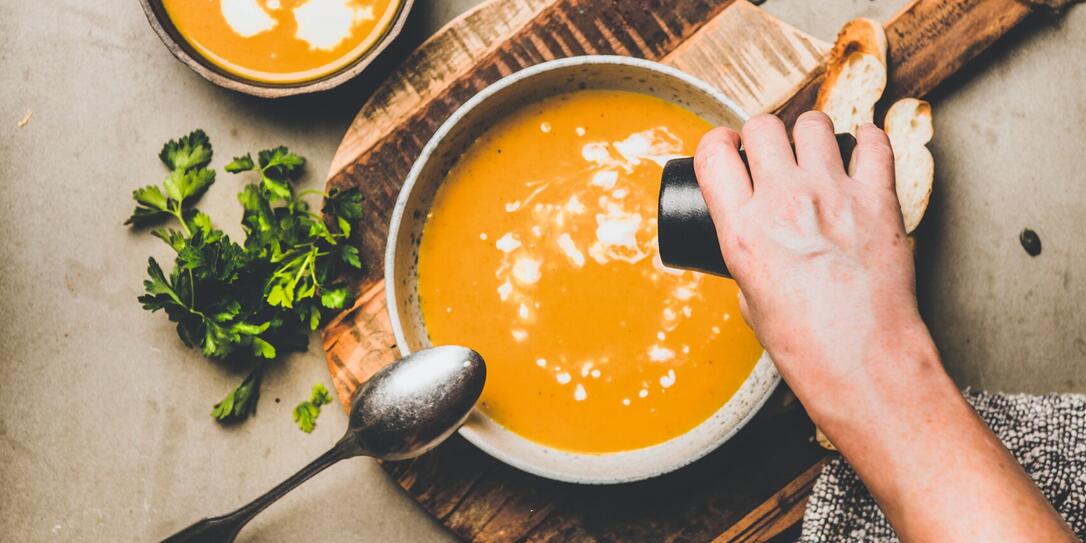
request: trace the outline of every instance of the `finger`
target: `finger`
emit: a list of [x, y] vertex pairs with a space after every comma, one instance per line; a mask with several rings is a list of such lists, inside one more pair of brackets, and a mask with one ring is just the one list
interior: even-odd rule
[[859, 181], [876, 186], [893, 189], [895, 180], [894, 159], [889, 139], [885, 132], [868, 122], [857, 130], [857, 145], [854, 153], [851, 177]]
[[715, 217], [719, 217], [721, 213], [727, 214], [749, 200], [752, 195], [752, 187], [749, 173], [738, 152], [740, 141], [739, 134], [733, 130], [722, 127], [718, 127], [705, 134], [702, 138], [695, 153], [694, 164], [696, 176], [711, 213]]
[[832, 121], [824, 113], [816, 111], [808, 111], [799, 116], [793, 128], [793, 135], [796, 159], [799, 167], [807, 171], [829, 175], [840, 175], [845, 173], [844, 166], [841, 155], [834, 133]]
[[761, 181], [769, 179], [774, 172], [780, 172], [796, 166], [795, 158], [788, 139], [787, 132], [783, 123], [777, 117], [767, 114], [760, 114], [747, 121], [742, 130], [742, 140], [750, 168], [753, 183], [754, 187]]

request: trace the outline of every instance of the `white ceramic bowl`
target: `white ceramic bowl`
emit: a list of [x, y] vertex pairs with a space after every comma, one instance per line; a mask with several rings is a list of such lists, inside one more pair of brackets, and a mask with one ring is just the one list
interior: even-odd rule
[[[678, 70], [650, 61], [614, 56], [584, 56], [551, 61], [521, 71], [496, 82], [465, 103], [438, 130], [422, 151], [400, 192], [392, 216], [387, 247], [385, 275], [390, 317], [399, 349], [404, 354], [431, 346], [420, 311], [417, 283], [418, 247], [426, 217], [437, 189], [463, 151], [497, 119], [521, 105], [557, 93], [586, 88], [618, 89], [643, 93], [676, 103], [717, 125], [739, 127], [747, 115], [717, 89]], [[733, 436], [764, 404], [781, 378], [765, 353], [741, 387], [715, 414], [683, 435], [650, 447], [614, 453], [592, 454], [569, 452], [534, 443], [508, 430], [477, 410], [459, 431], [468, 441], [507, 464], [543, 477], [575, 483], [606, 484], [640, 480], [673, 471], [706, 455]]]

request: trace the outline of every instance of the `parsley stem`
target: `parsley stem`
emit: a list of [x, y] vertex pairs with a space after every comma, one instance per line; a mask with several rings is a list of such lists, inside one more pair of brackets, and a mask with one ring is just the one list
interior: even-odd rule
[[319, 189], [308, 189], [298, 193], [296, 196], [298, 198], [308, 195], [312, 194], [316, 194], [320, 195], [326, 199], [329, 195], [323, 191]]
[[170, 212], [177, 218], [185, 234], [186, 238], [192, 238], [192, 233], [185, 220], [183, 216], [183, 211], [181, 202], [176, 202], [176, 206], [171, 208]]
[[314, 285], [319, 287], [320, 285], [316, 275], [315, 274], [315, 262], [314, 260], [314, 265], [309, 267], [310, 271], [310, 275]]
[[293, 285], [298, 283], [313, 259], [313, 253], [309, 252], [300, 266], [298, 272], [294, 277], [292, 281]]
[[196, 284], [194, 280], [192, 269], [189, 267], [187, 271], [189, 276], [190, 289], [190, 307], [195, 307], [195, 298]]

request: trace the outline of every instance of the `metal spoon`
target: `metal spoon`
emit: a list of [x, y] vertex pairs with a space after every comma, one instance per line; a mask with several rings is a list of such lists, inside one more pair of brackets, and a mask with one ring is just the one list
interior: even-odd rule
[[372, 376], [354, 395], [349, 416], [349, 425], [345, 434], [332, 448], [285, 481], [250, 503], [229, 514], [204, 519], [165, 539], [163, 543], [198, 542], [232, 542], [248, 521], [285, 494], [311, 477], [341, 460], [357, 456], [368, 456], [384, 460], [400, 460], [418, 456], [434, 448], [454, 432], [466, 419], [480, 395], [485, 381], [485, 364], [480, 355], [471, 349], [457, 346], [443, 346], [415, 352], [384, 368]]

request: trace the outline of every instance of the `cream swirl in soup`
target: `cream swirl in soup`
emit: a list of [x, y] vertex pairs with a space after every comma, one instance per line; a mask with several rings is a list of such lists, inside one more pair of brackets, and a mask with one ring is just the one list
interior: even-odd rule
[[739, 314], [736, 285], [731, 280], [663, 268], [656, 243], [656, 206], [662, 165], [671, 158], [690, 155], [710, 124], [682, 107], [646, 95], [619, 91], [585, 90], [550, 97], [523, 107], [497, 122], [464, 153], [439, 190], [424, 228], [419, 255], [419, 294], [425, 323], [433, 344], [465, 344], [479, 351], [488, 363], [488, 379], [479, 408], [500, 424], [534, 442], [571, 451], [600, 453], [635, 449], [658, 444], [688, 431], [718, 410], [742, 384], [763, 352]]

